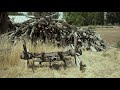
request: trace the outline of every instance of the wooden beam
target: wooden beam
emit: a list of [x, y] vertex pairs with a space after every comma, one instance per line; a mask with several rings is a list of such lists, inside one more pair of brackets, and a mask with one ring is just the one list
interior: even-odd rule
[[[74, 44], [75, 54], [76, 52], [77, 54], [77, 49], [79, 48], [77, 48], [78, 36], [76, 31], [74, 34]], [[76, 54], [75, 55], [75, 63], [79, 68], [80, 66], [80, 59], [78, 55]]]

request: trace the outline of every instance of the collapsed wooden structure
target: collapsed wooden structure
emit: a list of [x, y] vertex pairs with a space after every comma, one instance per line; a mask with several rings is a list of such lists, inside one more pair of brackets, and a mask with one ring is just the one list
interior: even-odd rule
[[[41, 64], [43, 62], [49, 62], [50, 64], [50, 68], [51, 66], [51, 62], [58, 61], [63, 61], [64, 63], [64, 67], [65, 69], [67, 65], [66, 64], [66, 57], [69, 56], [73, 56], [75, 59], [75, 63], [78, 67], [79, 65], [80, 70], [83, 71], [84, 71], [84, 67], [86, 67], [86, 65], [83, 65], [81, 60], [80, 60], [79, 56], [82, 55], [82, 51], [80, 48], [78, 51], [77, 44], [77, 35], [75, 32], [74, 37], [74, 45], [71, 44], [71, 49], [70, 49], [66, 51], [60, 52], [56, 52], [44, 53], [46, 52], [38, 53], [32, 53], [27, 51], [26, 43], [24, 39], [23, 40], [24, 44], [23, 42], [23, 47], [24, 51], [21, 53], [20, 58], [26, 60], [28, 65], [30, 59], [37, 58], [37, 60], [32, 61], [35, 62], [39, 62]], [[33, 62], [31, 69], [32, 67], [33, 73], [35, 69], [34, 67], [34, 63]]]

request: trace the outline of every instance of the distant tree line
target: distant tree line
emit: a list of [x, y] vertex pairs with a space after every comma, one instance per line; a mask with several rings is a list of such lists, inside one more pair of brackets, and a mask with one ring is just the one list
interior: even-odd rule
[[106, 24], [107, 25], [111, 24], [112, 25], [117, 25], [115, 24], [120, 25], [120, 12], [106, 12], [106, 18], [105, 20], [105, 16], [104, 12], [64, 12], [64, 19], [69, 23], [75, 25], [86, 25], [84, 26], [89, 25], [102, 25]]
[[[64, 19], [69, 23], [75, 25], [79, 25], [77, 26], [82, 25], [84, 26], [89, 25], [120, 25], [120, 12], [106, 12], [107, 13], [106, 16], [106, 20], [105, 17], [105, 12], [68, 12], [64, 12]], [[55, 13], [57, 12], [28, 12], [28, 15], [34, 15], [36, 17], [50, 15]], [[23, 15], [23, 13], [17, 12], [8, 12], [8, 15]], [[59, 13], [55, 16], [54, 17], [56, 20], [59, 16]]]
[[113, 25], [117, 25], [116, 24], [120, 25], [120, 12], [108, 12], [107, 15], [107, 21], [108, 25], [109, 23]]

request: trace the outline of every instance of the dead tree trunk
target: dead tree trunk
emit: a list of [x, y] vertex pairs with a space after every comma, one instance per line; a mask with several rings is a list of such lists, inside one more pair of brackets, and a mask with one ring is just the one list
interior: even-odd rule
[[8, 24], [9, 23], [8, 20], [9, 20], [7, 12], [0, 12], [0, 34], [6, 33], [7, 32]]

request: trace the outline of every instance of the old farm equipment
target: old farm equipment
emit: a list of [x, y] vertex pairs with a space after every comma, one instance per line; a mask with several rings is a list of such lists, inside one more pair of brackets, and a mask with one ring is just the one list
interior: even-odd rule
[[[74, 46], [73, 44], [69, 45], [72, 47], [70, 49], [62, 52], [52, 52], [48, 53], [44, 52], [40, 53], [32, 53], [27, 51], [26, 43], [24, 39], [23, 40], [24, 44], [23, 42], [23, 47], [24, 51], [21, 53], [20, 58], [25, 60], [28, 66], [28, 64], [30, 59], [37, 58], [37, 60], [33, 60], [33, 62], [38, 62], [41, 64], [43, 62], [49, 62], [51, 68], [51, 62], [58, 61], [63, 61], [64, 63], [64, 65], [65, 69], [67, 65], [66, 64], [66, 59], [67, 61], [66, 57], [69, 56], [71, 56], [75, 58], [75, 64], [79, 67], [81, 71], [84, 71], [84, 67], [86, 67], [86, 65], [83, 65], [82, 62], [79, 57], [80, 57], [81, 54], [82, 56], [82, 50], [77, 48], [77, 40], [78, 42], [77, 38], [77, 34], [75, 31], [74, 36]], [[31, 67], [34, 73], [35, 68], [34, 67], [34, 63], [32, 63], [32, 66]]]

